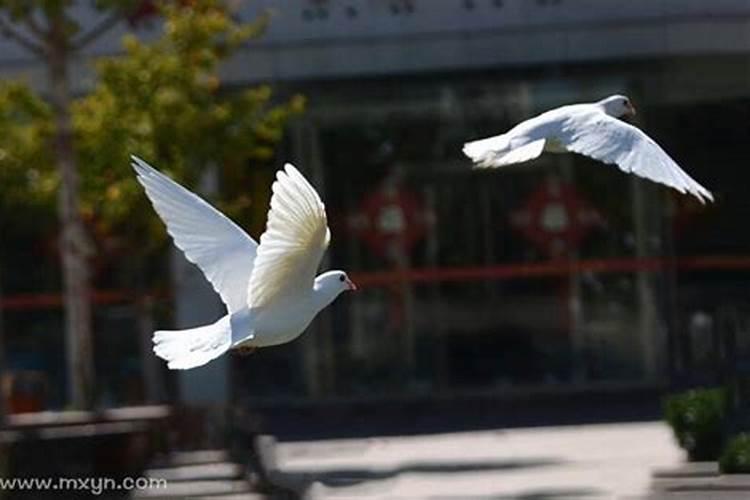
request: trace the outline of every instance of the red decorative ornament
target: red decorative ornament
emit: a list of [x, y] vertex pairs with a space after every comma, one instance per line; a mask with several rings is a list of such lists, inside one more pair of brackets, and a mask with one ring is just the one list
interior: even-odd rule
[[571, 185], [550, 177], [529, 196], [521, 208], [511, 213], [510, 220], [512, 226], [519, 231], [530, 241], [550, 256], [559, 257], [569, 253], [577, 248], [592, 228], [601, 224], [603, 220], [600, 214], [583, 199]]
[[349, 229], [361, 238], [374, 253], [382, 257], [395, 257], [394, 252], [399, 252], [404, 255], [410, 253], [416, 243], [423, 239], [427, 231], [434, 221], [434, 214], [425, 207], [421, 199], [415, 193], [396, 187], [385, 187], [368, 195], [363, 199], [357, 212], [349, 217], [348, 222]]

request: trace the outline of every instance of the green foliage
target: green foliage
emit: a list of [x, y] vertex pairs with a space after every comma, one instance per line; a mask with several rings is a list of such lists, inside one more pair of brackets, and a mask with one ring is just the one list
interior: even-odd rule
[[671, 427], [679, 444], [688, 454], [688, 458], [692, 461], [715, 460], [719, 457], [723, 443], [723, 428], [727, 405], [726, 391], [717, 387], [716, 389], [696, 389], [667, 397], [664, 403], [665, 418]]
[[[251, 24], [238, 24], [215, 0], [195, 0], [189, 7], [165, 4], [162, 8], [165, 19], [163, 36], [154, 42], [144, 43], [128, 35], [123, 41], [124, 55], [100, 60], [96, 66], [98, 84], [92, 93], [76, 102], [73, 108], [76, 148], [83, 175], [82, 198], [84, 213], [111, 227], [126, 225], [131, 229], [140, 212], [148, 220], [139, 232], [155, 220], [150, 211], [144, 211], [143, 197], [129, 166], [129, 156], [135, 153], [188, 185], [196, 183], [202, 169], [211, 164], [244, 169], [248, 160], [263, 162], [270, 160], [288, 119], [303, 109], [304, 101], [299, 95], [282, 104], [273, 104], [271, 89], [265, 86], [235, 91], [223, 91], [218, 72], [220, 63], [225, 60], [244, 42], [262, 31], [266, 22], [265, 18]], [[160, 226], [151, 224], [151, 233], [159, 242], [164, 232]]]
[[[304, 99], [299, 95], [277, 104], [268, 86], [231, 90], [222, 89], [219, 66], [249, 39], [262, 33], [268, 20], [265, 16], [250, 24], [235, 21], [219, 0], [192, 0], [159, 4], [164, 19], [163, 33], [156, 41], [142, 42], [131, 36], [123, 37], [123, 54], [100, 59], [95, 63], [96, 83], [91, 92], [73, 102], [71, 110], [74, 131], [74, 147], [81, 179], [80, 194], [82, 213], [98, 237], [116, 237], [122, 242], [138, 241], [131, 250], [142, 256], [165, 242], [165, 231], [147, 203], [129, 165], [130, 154], [137, 154], [185, 184], [194, 185], [207, 165], [222, 167], [228, 179], [247, 179], [248, 163], [268, 163], [290, 117], [304, 110]], [[49, 107], [23, 84], [0, 82], [0, 203], [21, 212], [33, 206], [46, 208], [52, 218], [58, 181], [50, 142], [54, 131]], [[22, 18], [34, 9], [54, 9], [69, 6], [69, 1], [19, 2], [0, 0], [0, 8]], [[248, 216], [251, 204], [241, 192], [228, 192], [221, 206], [235, 215]], [[98, 8], [127, 9], [133, 3], [122, 0], [97, 1]]]
[[46, 103], [33, 94], [26, 85], [16, 83], [0, 84], [0, 188], [2, 192], [0, 199], [0, 208], [5, 209], [20, 205], [36, 209], [54, 207], [54, 201], [57, 184], [57, 175], [50, 156], [50, 149], [46, 147], [52, 135], [52, 124], [50, 111]]
[[728, 443], [721, 455], [719, 459], [719, 471], [726, 474], [737, 473], [741, 473], [745, 474], [750, 473], [750, 434], [746, 433], [740, 433], [732, 438]]

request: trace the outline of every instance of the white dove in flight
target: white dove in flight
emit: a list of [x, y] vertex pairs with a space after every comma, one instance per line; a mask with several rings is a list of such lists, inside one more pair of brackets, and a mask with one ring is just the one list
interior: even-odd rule
[[169, 369], [189, 369], [203, 365], [232, 349], [251, 352], [257, 348], [290, 342], [301, 334], [320, 310], [327, 306], [342, 292], [357, 289], [343, 271], [329, 271], [316, 276], [317, 270], [330, 239], [325, 208], [316, 191], [291, 163], [278, 172], [274, 183], [266, 230], [261, 236], [259, 245], [237, 225], [201, 198], [159, 172], [138, 157], [132, 156], [132, 165], [154, 208], [164, 222], [176, 245], [188, 259], [199, 267], [227, 307], [228, 313], [215, 323], [191, 329], [154, 332], [154, 353], [168, 362]]
[[594, 103], [568, 105], [551, 110], [520, 123], [504, 134], [466, 143], [462, 151], [474, 161], [477, 167], [497, 167], [528, 161], [537, 157], [544, 151], [559, 153], [572, 152], [584, 155], [605, 163], [616, 165], [623, 171], [667, 185], [683, 193], [690, 193], [704, 203], [706, 199], [713, 201], [712, 194], [683, 171], [657, 143], [639, 129], [616, 118], [636, 114], [629, 98], [621, 95], [614, 95]]

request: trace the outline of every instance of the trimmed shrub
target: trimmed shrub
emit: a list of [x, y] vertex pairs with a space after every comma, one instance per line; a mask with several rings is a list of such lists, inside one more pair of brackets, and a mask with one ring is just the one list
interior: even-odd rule
[[682, 448], [686, 450], [689, 461], [706, 461], [719, 459], [723, 445], [723, 426], [726, 413], [726, 393], [724, 389], [716, 388], [714, 389], [695, 389], [682, 393], [670, 396], [665, 399], [664, 406], [665, 419], [672, 428], [677, 441]]
[[746, 433], [740, 433], [731, 439], [725, 448], [719, 460], [719, 470], [723, 473], [731, 474], [732, 473], [750, 473], [750, 434]]

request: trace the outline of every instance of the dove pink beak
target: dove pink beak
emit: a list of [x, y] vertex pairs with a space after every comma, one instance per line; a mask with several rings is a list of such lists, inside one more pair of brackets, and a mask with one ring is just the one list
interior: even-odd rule
[[358, 290], [357, 289], [357, 287], [351, 280], [347, 279], [346, 282], [347, 285], [349, 290], [354, 291]]
[[637, 113], [635, 108], [632, 104], [628, 104], [627, 108], [629, 116], [636, 116]]

